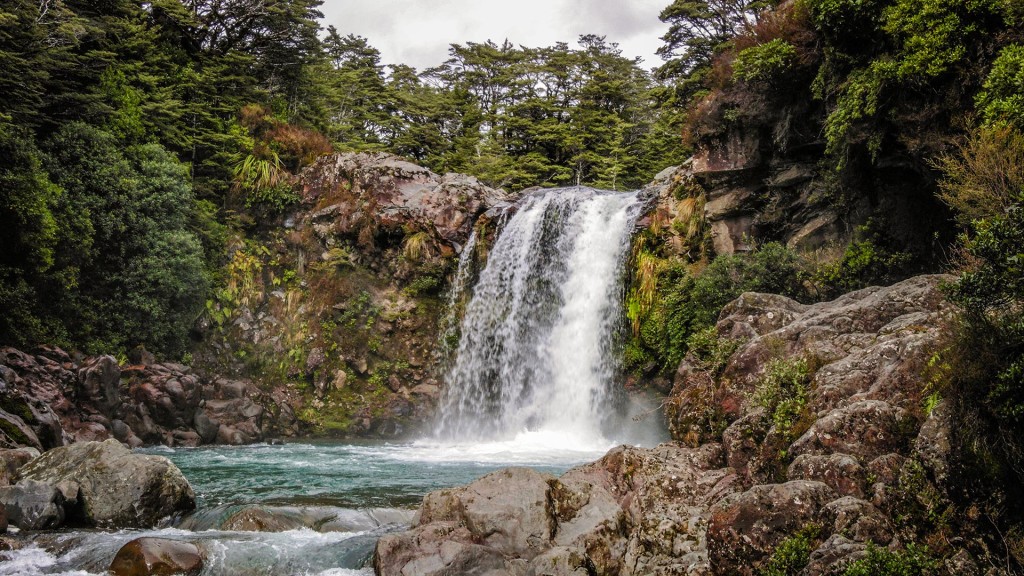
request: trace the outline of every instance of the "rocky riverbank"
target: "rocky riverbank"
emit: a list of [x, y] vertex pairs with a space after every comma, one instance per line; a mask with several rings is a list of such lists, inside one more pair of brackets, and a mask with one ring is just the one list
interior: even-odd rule
[[644, 574], [756, 574], [777, 562], [780, 551], [806, 548], [807, 562], [800, 574], [840, 574], [853, 562], [880, 548], [901, 549], [925, 541], [936, 558], [936, 571], [945, 574], [981, 574], [987, 548], [975, 530], [979, 519], [958, 516], [950, 489], [952, 424], [947, 407], [929, 390], [929, 362], [940, 348], [950, 310], [940, 291], [943, 276], [921, 276], [884, 288], [868, 288], [825, 303], [807, 306], [779, 296], [748, 293], [726, 307], [718, 324], [720, 361], [691, 354], [680, 367], [666, 406], [675, 441], [650, 449], [619, 447], [598, 461], [555, 478], [524, 469], [501, 470], [462, 488], [433, 492], [423, 500], [417, 525], [409, 532], [382, 537], [375, 552], [375, 568], [381, 575], [470, 573], [543, 575]]
[[299, 430], [292, 405], [292, 397], [286, 389], [264, 390], [249, 381], [202, 376], [185, 365], [170, 363], [145, 363], [121, 365], [111, 355], [75, 359], [61, 349], [45, 347], [29, 353], [11, 348], [0, 348], [0, 446], [8, 448], [29, 447], [42, 451], [77, 442], [116, 439], [132, 447], [155, 444], [191, 446], [207, 443], [242, 444], [297, 434]]

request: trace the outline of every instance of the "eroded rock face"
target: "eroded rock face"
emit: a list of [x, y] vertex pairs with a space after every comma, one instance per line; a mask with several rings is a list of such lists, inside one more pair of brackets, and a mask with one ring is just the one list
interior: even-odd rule
[[21, 478], [19, 485], [28, 482], [38, 482], [62, 491], [62, 502], [64, 490], [74, 495], [77, 504], [72, 510], [73, 522], [105, 528], [154, 527], [161, 519], [188, 511], [195, 507], [195, 496], [189, 484], [176, 466], [164, 457], [134, 454], [113, 438], [103, 442], [83, 442], [51, 450], [30, 462], [19, 471]]
[[769, 555], [780, 542], [816, 519], [821, 508], [836, 497], [830, 487], [820, 482], [798, 480], [780, 484], [757, 485], [744, 492], [732, 495], [717, 502], [712, 508], [708, 532], [710, 559], [717, 573], [752, 575], [756, 573], [756, 566]]
[[399, 229], [403, 226], [413, 225], [418, 228], [427, 223], [447, 243], [461, 245], [469, 235], [477, 217], [490, 207], [506, 199], [504, 193], [484, 186], [474, 177], [458, 174], [437, 175], [424, 168], [388, 154], [345, 153], [323, 157], [303, 172], [302, 181], [304, 200], [311, 204], [328, 204], [311, 215], [311, 219], [319, 234], [339, 234], [357, 237], [364, 227], [379, 229]]

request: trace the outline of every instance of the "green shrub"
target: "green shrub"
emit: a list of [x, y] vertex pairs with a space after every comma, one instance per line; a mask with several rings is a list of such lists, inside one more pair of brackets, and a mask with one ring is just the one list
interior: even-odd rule
[[756, 405], [762, 407], [778, 433], [784, 438], [789, 438], [792, 431], [808, 401], [811, 371], [806, 359], [790, 360], [777, 358], [769, 361], [757, 383], [754, 398]]
[[1006, 124], [1013, 125], [1020, 129], [1024, 129], [1024, 45], [1013, 44], [1003, 48], [998, 57], [994, 62], [982, 90], [977, 96], [976, 105], [984, 121], [989, 124]]
[[797, 57], [796, 47], [779, 37], [768, 42], [745, 49], [740, 51], [733, 63], [734, 77], [741, 81], [751, 83], [771, 84], [783, 78], [793, 67]]
[[[746, 291], [770, 292], [800, 298], [805, 296], [803, 263], [795, 253], [779, 243], [768, 243], [748, 254], [720, 256], [703, 269], [694, 271], [679, 263], [661, 266], [652, 273], [655, 280], [650, 298], [650, 310], [642, 310], [635, 316], [634, 337], [642, 348], [650, 352], [656, 362], [667, 370], [675, 368], [687, 353], [691, 336], [715, 324], [723, 307]], [[629, 356], [636, 358], [643, 356], [634, 350]], [[626, 364], [636, 369], [636, 364]]]
[[867, 556], [852, 563], [844, 572], [844, 576], [921, 576], [932, 574], [938, 566], [938, 562], [929, 556], [927, 548], [912, 544], [901, 550], [893, 551], [886, 548], [880, 548], [869, 542], [867, 549]]
[[976, 129], [953, 152], [940, 157], [935, 164], [945, 175], [939, 184], [941, 192], [939, 196], [953, 211], [961, 226], [968, 229], [974, 221], [1001, 215], [1013, 204], [1015, 196], [1024, 190], [1024, 133], [1010, 126], [990, 126]]
[[262, 208], [273, 214], [280, 214], [289, 208], [298, 204], [302, 199], [290, 184], [283, 183], [276, 185], [250, 189], [246, 195], [245, 204], [247, 208]]
[[986, 377], [980, 379], [970, 389], [979, 396], [976, 400], [993, 415], [1004, 429], [1024, 432], [1024, 314], [1021, 310], [1024, 303], [1024, 191], [1017, 194], [1015, 203], [1003, 215], [974, 222], [974, 234], [963, 239], [969, 267], [962, 274], [950, 293], [951, 299], [962, 307], [970, 338], [979, 349], [987, 349], [995, 362], [989, 361]]
[[820, 266], [814, 275], [813, 280], [820, 298], [833, 298], [845, 293], [872, 285], [887, 285], [905, 276], [913, 258], [910, 254], [888, 248], [893, 242], [881, 234], [871, 232], [873, 226], [870, 222], [859, 230], [859, 234], [866, 237], [852, 242], [846, 248], [842, 257], [834, 262]]
[[812, 551], [819, 545], [821, 534], [821, 527], [816, 524], [809, 524], [792, 536], [787, 538], [778, 544], [764, 566], [759, 572], [759, 576], [797, 576], [807, 565]]
[[741, 344], [738, 340], [719, 337], [716, 327], [712, 326], [693, 333], [687, 340], [687, 348], [689, 353], [700, 363], [700, 367], [714, 376], [718, 376], [725, 366], [728, 360]]

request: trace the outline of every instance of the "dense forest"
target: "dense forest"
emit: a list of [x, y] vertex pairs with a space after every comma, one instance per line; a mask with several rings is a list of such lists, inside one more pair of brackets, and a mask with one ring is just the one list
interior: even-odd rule
[[263, 214], [279, 212], [298, 200], [291, 190], [292, 177], [313, 159], [332, 150], [390, 151], [440, 172], [465, 172], [507, 189], [584, 183], [615, 189], [638, 188], [657, 171], [682, 159], [673, 117], [657, 105], [664, 97], [664, 87], [602, 37], [584, 35], [575, 49], [566, 44], [536, 49], [489, 43], [452, 45], [448, 61], [422, 73], [405, 66], [383, 67], [379, 53], [363, 38], [320, 29], [319, 0], [146, 2], [6, 1], [0, 12], [0, 138], [3, 187], [0, 220], [5, 250], [0, 265], [0, 339], [22, 345], [48, 341], [89, 351], [115, 351], [139, 344], [175, 357], [186, 351], [189, 330], [225, 262], [226, 241]]

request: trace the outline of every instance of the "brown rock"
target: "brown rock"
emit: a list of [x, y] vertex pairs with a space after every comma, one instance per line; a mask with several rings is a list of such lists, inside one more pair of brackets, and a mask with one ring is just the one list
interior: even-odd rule
[[881, 400], [865, 400], [838, 408], [815, 422], [791, 447], [792, 455], [844, 453], [867, 460], [892, 452], [897, 452], [908, 444], [908, 439], [905, 434], [907, 414], [901, 409]]
[[822, 482], [799, 480], [780, 484], [758, 485], [745, 492], [728, 496], [712, 507], [707, 535], [710, 564], [715, 573], [754, 575], [761, 564], [780, 542], [816, 519], [821, 508], [835, 497], [833, 490]]
[[823, 482], [835, 490], [837, 494], [863, 497], [866, 477], [863, 467], [851, 456], [844, 454], [833, 454], [825, 456], [804, 454], [797, 457], [788, 468], [787, 475], [788, 480], [814, 480]]
[[33, 458], [39, 456], [39, 451], [32, 449], [22, 448], [20, 449], [6, 449], [0, 450], [0, 486], [13, 485], [18, 479], [18, 470]]
[[202, 552], [198, 546], [188, 542], [159, 538], [142, 537], [128, 542], [116, 554], [109, 569], [112, 576], [169, 576], [176, 575], [197, 576], [201, 573], [204, 563]]

